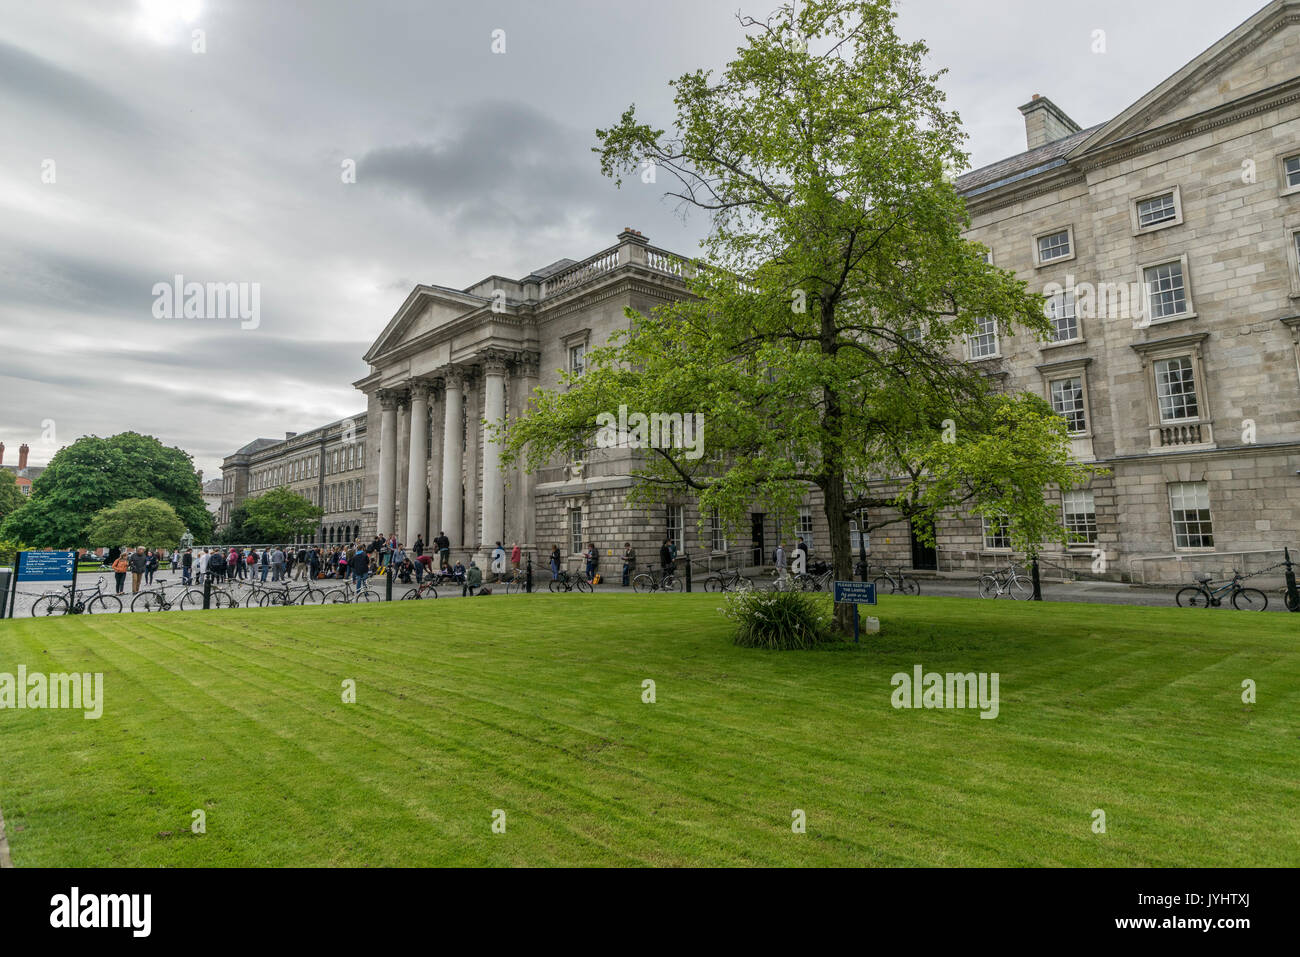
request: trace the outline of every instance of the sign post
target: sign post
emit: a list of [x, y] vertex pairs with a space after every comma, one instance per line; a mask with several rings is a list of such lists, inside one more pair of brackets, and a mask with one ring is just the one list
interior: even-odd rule
[[9, 617], [13, 616], [13, 605], [20, 582], [61, 582], [72, 581], [68, 599], [69, 610], [75, 608], [77, 565], [77, 550], [56, 551], [27, 551], [19, 552], [16, 557], [13, 590], [10, 600], [10, 608]]
[[834, 603], [851, 602], [854, 606], [854, 642], [859, 643], [859, 606], [864, 604], [873, 606], [877, 604], [875, 585], [871, 582], [843, 581], [833, 581]]

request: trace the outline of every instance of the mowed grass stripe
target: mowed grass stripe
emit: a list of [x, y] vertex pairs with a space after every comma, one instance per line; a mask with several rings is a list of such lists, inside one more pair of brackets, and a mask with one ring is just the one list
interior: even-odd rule
[[[1295, 679], [1265, 673], [1283, 660], [1283, 632], [1271, 628], [1243, 643], [1208, 612], [1189, 635], [1186, 617], [1136, 621], [1083, 606], [964, 602], [960, 599], [884, 600], [886, 631], [865, 650], [787, 655], [748, 652], [729, 647], [715, 597], [534, 596], [522, 599], [156, 615], [127, 646], [114, 634], [99, 658], [143, 653], [158, 669], [135, 660], [136, 677], [175, 686], [151, 705], [186, 734], [215, 721], [228, 759], [208, 777], [227, 782], [225, 802], [258, 790], [258, 775], [296, 773], [301, 808], [282, 828], [268, 828], [259, 848], [224, 848], [209, 837], [154, 846], [149, 863], [179, 862], [193, 851], [216, 863], [1187, 863], [1184, 853], [1246, 856], [1280, 824], [1268, 801], [1295, 793], [1255, 769], [1284, 764], [1285, 723], [1266, 710], [1245, 722], [1228, 704], [1219, 680], [1244, 667], [1284, 699], [1296, 697]], [[889, 676], [917, 663], [929, 670], [997, 670], [1003, 674], [1002, 717], [989, 723], [972, 712], [895, 711], [888, 705]], [[1202, 774], [1187, 759], [1196, 756], [1260, 788], [1251, 800], [1215, 783], [1219, 808], [1189, 807], [1177, 798]], [[346, 848], [326, 852], [309, 818], [344, 814], [337, 804], [363, 795], [373, 808], [347, 817]], [[236, 720], [221, 702], [207, 701], [202, 718], [180, 721], [187, 686], [201, 683], [249, 698]], [[343, 671], [359, 680], [361, 705], [322, 709], [313, 686], [332, 699]], [[1101, 799], [1126, 823], [1101, 840], [1089, 833], [1087, 812]], [[509, 800], [510, 837], [488, 835], [485, 805]], [[79, 654], [105, 634], [105, 618], [64, 645]], [[1276, 857], [1295, 852], [1294, 824], [1272, 841]], [[1222, 810], [1251, 820], [1226, 843]], [[809, 834], [789, 833], [790, 809], [808, 810]], [[640, 704], [642, 677], [658, 681], [659, 704]], [[411, 778], [420, 761], [443, 777]], [[187, 753], [182, 746], [162, 747], [159, 761]], [[275, 761], [259, 760], [250, 744], [270, 749]], [[294, 748], [277, 753], [275, 740], [288, 735]], [[1151, 631], [1182, 631], [1178, 644]], [[145, 766], [172, 781], [175, 771]]]

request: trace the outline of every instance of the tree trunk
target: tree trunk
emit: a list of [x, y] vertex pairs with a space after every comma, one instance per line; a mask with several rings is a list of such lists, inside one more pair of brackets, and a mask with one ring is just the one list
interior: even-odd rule
[[[851, 580], [853, 562], [846, 505], [846, 484], [842, 451], [839, 446], [844, 412], [837, 391], [823, 386], [825, 409], [822, 433], [827, 439], [822, 450], [822, 467], [818, 483], [823, 493], [825, 514], [827, 518], [834, 580]], [[828, 296], [822, 301], [820, 346], [824, 354], [833, 356], [836, 351], [837, 330], [834, 313], [834, 300]], [[851, 605], [835, 605], [835, 627], [842, 634], [851, 634], [855, 611]]]

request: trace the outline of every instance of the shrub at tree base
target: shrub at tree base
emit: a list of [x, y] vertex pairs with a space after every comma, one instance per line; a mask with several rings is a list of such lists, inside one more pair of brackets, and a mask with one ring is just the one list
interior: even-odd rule
[[738, 625], [732, 641], [739, 646], [780, 650], [804, 649], [843, 642], [833, 630], [832, 606], [826, 597], [802, 591], [742, 591], [730, 593], [722, 613]]

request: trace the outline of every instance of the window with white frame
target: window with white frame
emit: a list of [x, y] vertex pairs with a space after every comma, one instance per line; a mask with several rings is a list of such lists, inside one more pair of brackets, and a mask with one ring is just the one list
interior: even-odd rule
[[711, 515], [710, 523], [711, 529], [711, 550], [716, 553], [724, 553], [727, 549], [727, 542], [724, 529], [720, 518], [719, 509], [713, 508]]
[[1076, 489], [1063, 492], [1062, 499], [1063, 523], [1071, 544], [1095, 544], [1097, 540], [1097, 528], [1095, 498], [1093, 492], [1088, 489]]
[[1052, 342], [1064, 342], [1076, 340], [1080, 338], [1076, 307], [1076, 296], [1074, 290], [1067, 290], [1050, 297], [1045, 301], [1044, 314], [1051, 322], [1053, 327]]
[[1183, 355], [1159, 360], [1154, 363], [1154, 368], [1157, 402], [1161, 422], [1172, 422], [1194, 420], [1199, 417], [1199, 408], [1195, 378], [1195, 368], [1191, 357]]
[[982, 522], [984, 549], [989, 550], [1008, 551], [1011, 547], [1009, 521], [1006, 516], [982, 516]]
[[1184, 314], [1188, 311], [1187, 297], [1182, 260], [1176, 260], [1148, 267], [1143, 270], [1144, 287], [1146, 291], [1148, 314], [1152, 322]]
[[811, 506], [799, 506], [798, 519], [798, 534], [804, 541], [810, 551], [813, 549], [813, 518]]
[[1068, 228], [1037, 237], [1038, 264], [1042, 264], [1069, 257], [1071, 253], [1071, 238]]
[[570, 346], [568, 351], [569, 363], [569, 371], [575, 375], [580, 375], [584, 372], [585, 365], [586, 343], [580, 343]]
[[1175, 193], [1171, 190], [1165, 193], [1137, 201], [1137, 213], [1139, 229], [1145, 229], [1175, 221], [1179, 218]]
[[975, 322], [977, 331], [967, 337], [969, 356], [972, 360], [982, 358], [995, 357], [1000, 353], [996, 318], [977, 318]]
[[684, 523], [684, 507], [679, 504], [671, 504], [666, 506], [666, 516], [665, 537], [673, 542], [680, 550], [683, 545]]
[[1054, 411], [1066, 420], [1068, 431], [1072, 434], [1079, 434], [1087, 432], [1087, 419], [1084, 396], [1083, 381], [1081, 376], [1070, 376], [1053, 380], [1049, 383], [1050, 399]]
[[584, 550], [583, 533], [583, 516], [581, 507], [573, 507], [568, 509], [570, 544], [570, 552], [577, 555]]
[[1175, 548], [1212, 548], [1214, 544], [1208, 487], [1207, 482], [1170, 483], [1168, 488]]
[[1283, 158], [1283, 173], [1285, 180], [1284, 184], [1286, 188], [1300, 188], [1300, 154], [1297, 154]]

